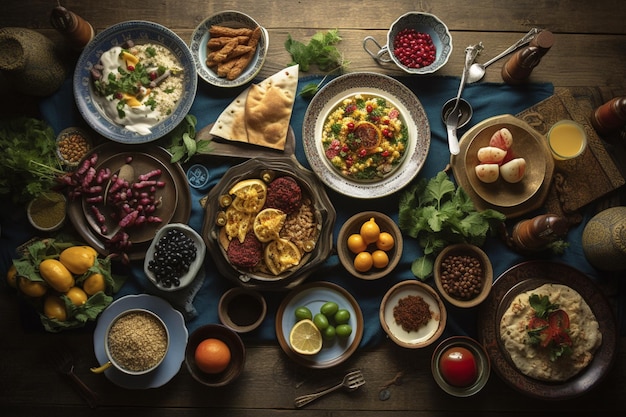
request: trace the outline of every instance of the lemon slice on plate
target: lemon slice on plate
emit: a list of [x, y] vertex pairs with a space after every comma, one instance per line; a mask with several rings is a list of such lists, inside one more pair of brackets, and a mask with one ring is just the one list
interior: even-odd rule
[[262, 208], [265, 203], [267, 195], [267, 186], [261, 179], [247, 179], [237, 183], [229, 190], [229, 194], [235, 196], [231, 206], [240, 211], [247, 213], [258, 213]]
[[309, 319], [305, 319], [296, 323], [290, 331], [289, 340], [291, 348], [297, 353], [305, 355], [313, 355], [317, 353], [322, 349], [323, 341], [321, 333], [314, 323], [314, 322]]
[[289, 240], [280, 238], [272, 241], [266, 246], [264, 254], [265, 263], [268, 268], [274, 275], [278, 275], [290, 267], [298, 265], [302, 256], [297, 246]]
[[253, 226], [253, 230], [256, 236], [261, 242], [265, 243], [279, 238], [279, 234], [285, 222], [287, 215], [281, 210], [273, 208], [268, 208], [261, 211], [256, 215]]

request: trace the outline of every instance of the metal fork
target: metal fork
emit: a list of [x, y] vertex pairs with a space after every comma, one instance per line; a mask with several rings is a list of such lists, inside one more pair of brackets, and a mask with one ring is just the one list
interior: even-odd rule
[[57, 348], [51, 348], [49, 352], [49, 359], [57, 371], [61, 374], [67, 376], [77, 389], [79, 393], [92, 409], [98, 406], [98, 395], [93, 391], [75, 374], [74, 369], [73, 359], [70, 353], [64, 348], [59, 347]]
[[295, 406], [299, 408], [327, 394], [335, 391], [343, 387], [349, 391], [353, 391], [365, 384], [364, 376], [360, 370], [354, 370], [345, 375], [341, 383], [313, 394], [304, 395], [296, 398], [295, 401]]

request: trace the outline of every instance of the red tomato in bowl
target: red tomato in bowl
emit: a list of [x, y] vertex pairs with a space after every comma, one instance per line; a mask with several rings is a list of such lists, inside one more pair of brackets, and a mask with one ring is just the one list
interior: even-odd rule
[[478, 371], [474, 354], [469, 350], [463, 347], [450, 347], [440, 356], [439, 363], [439, 367], [441, 374], [445, 381], [451, 385], [459, 387], [466, 387], [475, 382], [478, 376]]

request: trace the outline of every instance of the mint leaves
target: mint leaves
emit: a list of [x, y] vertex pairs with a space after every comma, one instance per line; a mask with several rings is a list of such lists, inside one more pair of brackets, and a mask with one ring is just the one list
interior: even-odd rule
[[435, 177], [429, 180], [424, 178], [400, 195], [398, 227], [407, 235], [417, 239], [419, 244], [423, 251], [423, 256], [414, 261], [411, 268], [414, 275], [419, 279], [424, 280], [433, 274], [434, 259], [442, 249], [451, 244], [458, 243], [467, 243], [482, 247], [488, 235], [494, 233], [498, 225], [505, 221], [505, 215], [495, 210], [489, 209], [479, 212], [466, 192], [451, 181], [445, 172], [439, 172]]

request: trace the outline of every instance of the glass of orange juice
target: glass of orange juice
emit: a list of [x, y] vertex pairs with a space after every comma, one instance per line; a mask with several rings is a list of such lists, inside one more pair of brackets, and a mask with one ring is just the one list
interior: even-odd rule
[[582, 154], [586, 148], [587, 142], [587, 137], [583, 127], [579, 124], [571, 120], [561, 120], [553, 125], [550, 129], [547, 136], [547, 143], [555, 160], [566, 160], [574, 158]]

